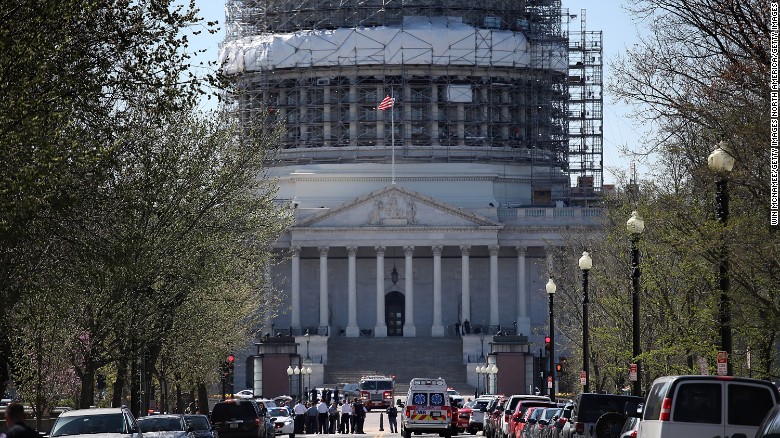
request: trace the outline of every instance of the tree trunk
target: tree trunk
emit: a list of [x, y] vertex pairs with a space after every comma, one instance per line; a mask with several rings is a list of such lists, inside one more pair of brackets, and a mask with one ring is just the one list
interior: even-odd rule
[[137, 419], [141, 408], [140, 404], [139, 391], [139, 370], [137, 362], [135, 360], [131, 360], [130, 379], [130, 407], [133, 414]]
[[79, 403], [79, 408], [88, 408], [94, 404], [94, 391], [95, 371], [91, 363], [86, 363], [81, 379], [81, 389]]
[[125, 362], [120, 360], [121, 361], [117, 361], [117, 372], [116, 379], [113, 385], [111, 407], [120, 407], [122, 404], [123, 394], [123, 390], [125, 385], [126, 379], [127, 367]]
[[177, 379], [177, 382], [175, 386], [176, 390], [176, 408], [175, 412], [179, 414], [185, 413], [184, 412], [184, 411], [182, 395], [181, 387]]
[[204, 383], [198, 383], [198, 400], [197, 405], [199, 410], [201, 414], [207, 415], [211, 414], [210, 413], [207, 388]]

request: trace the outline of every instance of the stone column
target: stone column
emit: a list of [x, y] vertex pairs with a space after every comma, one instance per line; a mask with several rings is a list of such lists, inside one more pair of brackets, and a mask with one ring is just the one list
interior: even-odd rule
[[374, 337], [387, 337], [387, 328], [385, 320], [385, 306], [384, 300], [385, 296], [384, 285], [384, 257], [385, 247], [380, 246], [376, 246], [376, 301], [376, 325], [374, 331]]
[[327, 256], [329, 248], [327, 247], [319, 247], [320, 263], [320, 296], [319, 319], [319, 326], [321, 327], [329, 325], [328, 318], [328, 312], [329, 308], [328, 303], [328, 277]]
[[414, 323], [414, 311], [413, 288], [413, 260], [414, 246], [404, 246], [405, 258], [405, 266], [404, 277], [405, 283], [405, 320], [403, 330], [404, 337], [416, 337], [416, 329]]
[[444, 337], [444, 328], [442, 324], [442, 310], [441, 287], [441, 260], [442, 246], [438, 245], [432, 247], [433, 255], [433, 315], [432, 336], [437, 337]]
[[516, 246], [517, 258], [516, 262], [517, 280], [517, 330], [518, 334], [530, 335], [531, 325], [531, 319], [528, 310], [528, 304], [529, 300], [526, 285], [526, 273], [525, 269], [526, 263], [525, 257], [527, 248], [524, 246]]
[[357, 325], [356, 315], [357, 311], [356, 300], [356, 259], [357, 247], [347, 247], [348, 257], [348, 324], [346, 328], [346, 337], [359, 337], [359, 328]]
[[490, 325], [495, 326], [499, 324], [498, 299], [498, 255], [500, 247], [496, 245], [489, 246], [490, 256]]
[[300, 251], [302, 249], [298, 246], [291, 247], [292, 254], [291, 263], [292, 267], [291, 278], [291, 326], [294, 328], [301, 328], [300, 311]]
[[471, 321], [470, 308], [470, 266], [469, 268], [470, 245], [463, 245], [460, 247], [462, 255], [461, 266], [462, 288], [462, 301], [461, 305], [462, 309], [462, 319], [461, 324], [467, 320]]

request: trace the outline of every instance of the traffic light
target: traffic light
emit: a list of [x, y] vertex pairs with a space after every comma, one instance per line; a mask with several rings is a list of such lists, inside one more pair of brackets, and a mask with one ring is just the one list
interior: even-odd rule
[[545, 339], [545, 349], [546, 355], [550, 355], [549, 354], [551, 350], [551, 338], [550, 336], [546, 336]]
[[563, 369], [563, 367], [561, 363], [556, 363], [555, 366], [556, 372], [561, 373]]
[[228, 377], [230, 373], [230, 367], [228, 361], [224, 361], [221, 363], [220, 370], [220, 374], [223, 379]]
[[232, 375], [234, 372], [235, 363], [235, 359], [234, 355], [230, 354], [232, 355], [228, 355], [227, 359], [228, 369], [228, 374]]

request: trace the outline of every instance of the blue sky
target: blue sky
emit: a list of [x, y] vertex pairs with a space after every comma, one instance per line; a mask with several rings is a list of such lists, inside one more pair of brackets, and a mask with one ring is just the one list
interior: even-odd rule
[[[629, 116], [630, 108], [616, 103], [606, 88], [606, 83], [610, 81], [611, 69], [609, 65], [615, 57], [637, 42], [637, 36], [643, 28], [637, 25], [623, 6], [631, 0], [563, 0], [563, 7], [569, 9], [569, 13], [578, 15], [570, 22], [570, 30], [578, 30], [580, 26], [581, 8], [586, 10], [586, 30], [603, 30], [605, 96], [604, 103], [604, 184], [616, 183], [615, 171], [628, 173], [631, 161], [634, 157], [620, 153], [625, 148], [636, 150], [641, 143], [643, 131]], [[193, 49], [207, 49], [203, 57], [208, 60], [216, 60], [219, 46], [225, 35], [225, 4], [223, 0], [195, 0], [196, 5], [200, 10], [200, 14], [206, 21], [219, 21], [220, 32], [212, 35], [204, 32], [197, 36], [192, 37], [191, 44]], [[639, 177], [643, 178], [643, 161], [638, 161]]]

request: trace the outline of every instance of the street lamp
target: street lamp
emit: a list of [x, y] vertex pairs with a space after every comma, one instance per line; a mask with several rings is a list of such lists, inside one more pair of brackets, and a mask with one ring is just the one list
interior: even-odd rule
[[551, 276], [545, 286], [545, 288], [549, 298], [549, 324], [550, 336], [549, 368], [550, 372], [549, 376], [552, 382], [552, 386], [549, 391], [549, 396], [551, 401], [555, 402], [555, 376], [554, 353], [554, 333], [555, 329], [554, 324], [554, 297], [557, 287], [552, 277]]
[[310, 390], [311, 388], [311, 380], [312, 368], [309, 366], [308, 365], [306, 369], [306, 373], [308, 376], [308, 386]]
[[639, 301], [640, 279], [641, 272], [639, 267], [640, 257], [639, 250], [637, 245], [644, 229], [644, 221], [638, 217], [637, 212], [633, 211], [626, 224], [627, 230], [631, 236], [631, 257], [632, 297], [632, 341], [633, 347], [632, 354], [634, 362], [636, 365], [636, 377], [633, 384], [633, 396], [641, 396], [642, 391], [641, 380], [641, 362], [639, 358], [641, 354], [640, 335], [640, 308]]
[[287, 370], [286, 370], [288, 377], [289, 383], [289, 387], [290, 393], [292, 396], [292, 377], [294, 373], [294, 370], [292, 366], [288, 366]]
[[487, 372], [489, 376], [488, 382], [492, 382], [489, 389], [489, 393], [494, 394], [498, 394], [497, 387], [497, 377], [498, 369], [495, 364], [487, 365]]
[[589, 303], [588, 292], [588, 272], [592, 267], [592, 259], [590, 255], [587, 251], [584, 251], [578, 263], [583, 275], [583, 300], [582, 304], [583, 308], [583, 369], [584, 377], [583, 392], [589, 392], [589, 348], [588, 307]]
[[[719, 283], [720, 293], [719, 310], [721, 345], [721, 350], [727, 353], [727, 375], [733, 375], [732, 358], [732, 344], [731, 319], [729, 291], [729, 278], [728, 274], [729, 260], [727, 246], [722, 242], [719, 266]], [[725, 141], [721, 141], [713, 152], [708, 156], [708, 165], [710, 169], [718, 173], [719, 178], [716, 184], [716, 212], [718, 221], [724, 228], [727, 224], [729, 212], [728, 174], [733, 168], [736, 160], [729, 154], [727, 145]]]
[[296, 398], [300, 398], [300, 390], [301, 392], [300, 384], [300, 380], [301, 368], [299, 367], [294, 367], [293, 370], [295, 377], [296, 381], [298, 382], [297, 387], [297, 391]]
[[308, 328], [304, 336], [306, 343], [307, 347], [306, 352], [307, 352], [305, 361], [307, 362], [305, 363], [311, 363], [311, 359], [309, 355], [310, 333], [309, 335], [309, 333]]
[[480, 389], [480, 382], [482, 378], [483, 370], [481, 365], [477, 365], [475, 369], [475, 370], [477, 374], [477, 394], [481, 394]]
[[481, 343], [481, 355], [480, 360], [484, 360], [485, 357], [484, 352], [484, 340], [485, 338], [484, 329], [482, 330], [480, 330], [479, 338]]

